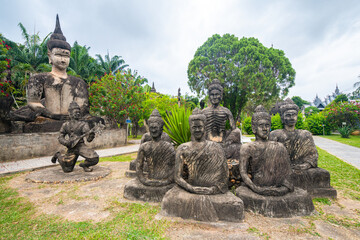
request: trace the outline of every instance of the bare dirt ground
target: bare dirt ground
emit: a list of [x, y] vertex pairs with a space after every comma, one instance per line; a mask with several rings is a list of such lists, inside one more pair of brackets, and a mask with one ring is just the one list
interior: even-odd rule
[[[360, 202], [345, 198], [338, 191], [338, 200], [332, 200], [332, 205], [317, 204], [316, 208], [323, 214], [317, 212], [311, 217], [299, 217], [280, 219], [268, 218], [252, 213], [246, 212], [244, 221], [240, 223], [227, 223], [223, 222], [207, 223], [185, 220], [178, 218], [163, 218], [172, 223], [165, 235], [172, 239], [360, 239], [360, 228], [348, 227], [346, 223], [355, 223], [360, 222]], [[106, 177], [96, 181], [62, 184], [53, 184], [33, 183], [25, 181], [27, 173], [21, 174], [9, 181], [9, 186], [17, 190], [21, 196], [26, 198], [35, 205], [38, 214], [53, 214], [72, 221], [91, 221], [96, 222], [109, 220], [113, 217], [109, 209], [113, 202], [133, 202], [123, 198], [124, 185], [131, 179], [125, 177], [125, 172], [128, 168], [130, 162], [101, 162], [101, 166], [111, 168], [111, 173]]]

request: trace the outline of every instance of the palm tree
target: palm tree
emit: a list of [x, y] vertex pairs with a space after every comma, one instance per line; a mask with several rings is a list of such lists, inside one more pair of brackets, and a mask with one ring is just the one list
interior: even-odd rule
[[90, 47], [83, 46], [79, 45], [77, 41], [75, 41], [71, 51], [69, 68], [68, 69], [70, 74], [80, 77], [86, 81], [86, 82], [90, 82], [94, 80], [96, 74], [101, 74], [100, 67], [100, 66], [95, 59], [90, 56], [88, 52], [90, 48]]
[[108, 52], [106, 56], [105, 54], [105, 61], [100, 54], [97, 54], [96, 56], [98, 61], [99, 61], [101, 68], [103, 74], [110, 74], [108, 73], [114, 74], [118, 71], [123, 71], [127, 66], [128, 68], [128, 64], [125, 64], [125, 61], [119, 56], [115, 55], [114, 57], [110, 58], [110, 56]]

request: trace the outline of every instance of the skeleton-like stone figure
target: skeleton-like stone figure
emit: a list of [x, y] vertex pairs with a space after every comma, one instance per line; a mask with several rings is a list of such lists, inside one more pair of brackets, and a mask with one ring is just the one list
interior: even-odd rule
[[295, 129], [299, 108], [289, 97], [280, 108], [281, 117], [284, 127], [284, 129], [273, 130], [270, 134], [270, 140], [280, 142], [284, 144], [290, 157], [291, 166], [292, 170], [291, 179], [294, 185], [308, 190], [312, 196], [323, 197], [336, 197], [336, 190], [330, 186], [330, 174], [327, 170], [317, 167], [318, 153], [311, 133], [307, 130]]
[[[175, 175], [175, 181], [178, 185], [169, 191], [164, 197], [162, 204], [162, 214], [167, 215], [193, 219], [203, 221], [215, 221], [219, 220], [230, 221], [240, 221], [243, 217], [243, 202], [228, 191], [228, 169], [223, 148], [218, 143], [206, 140], [205, 135], [205, 129], [206, 117], [197, 107], [189, 118], [192, 141], [180, 145], [176, 152]], [[189, 172], [186, 180], [183, 175], [185, 166]]]
[[72, 172], [75, 166], [77, 160], [79, 156], [86, 158], [84, 162], [78, 165], [83, 168], [85, 172], [91, 172], [93, 169], [89, 167], [96, 165], [99, 161], [99, 156], [94, 150], [90, 148], [85, 145], [84, 138], [86, 137], [88, 142], [92, 142], [95, 137], [95, 129], [90, 129], [89, 124], [86, 122], [80, 120], [81, 116], [81, 110], [79, 106], [76, 102], [72, 102], [69, 107], [70, 118], [71, 120], [64, 123], [60, 130], [60, 135], [58, 139], [61, 144], [67, 147], [67, 151], [64, 155], [58, 152], [52, 157], [51, 161], [55, 164], [57, 159], [64, 172]]
[[310, 196], [305, 191], [297, 189], [295, 193], [293, 184], [289, 181], [291, 172], [289, 157], [286, 149], [283, 144], [268, 140], [271, 126], [271, 117], [260, 104], [256, 109], [252, 119], [252, 129], [256, 138], [255, 142], [248, 143], [242, 146], [240, 156], [240, 172], [244, 185], [236, 189], [236, 196], [240, 197], [244, 202], [245, 208], [262, 214], [271, 217], [288, 217], [298, 215], [309, 215], [314, 209]]
[[[172, 144], [162, 139], [162, 132], [164, 123], [157, 109], [155, 109], [152, 113], [148, 121], [149, 125], [149, 129], [152, 140], [141, 144], [136, 161], [136, 174], [137, 178], [132, 180], [126, 184], [124, 191], [124, 197], [129, 199], [138, 200], [158, 202], [161, 201], [165, 193], [173, 186], [174, 178], [175, 150]], [[144, 163], [147, 162], [147, 173], [144, 175]]]
[[228, 119], [230, 124], [231, 130], [233, 130], [236, 128], [233, 116], [230, 110], [225, 107], [219, 106], [222, 99], [223, 93], [223, 88], [220, 83], [218, 79], [214, 79], [208, 88], [209, 99], [211, 104], [210, 106], [202, 110], [203, 113], [206, 117], [206, 140], [210, 140], [215, 142], [224, 143], [227, 136], [225, 128], [226, 122]]
[[47, 44], [48, 50], [49, 63], [52, 65], [52, 71], [48, 73], [42, 73], [36, 74], [30, 77], [27, 87], [27, 99], [28, 105], [16, 111], [10, 113], [10, 120], [33, 122], [38, 116], [58, 120], [65, 120], [69, 119], [69, 114], [68, 110], [71, 102], [75, 102], [79, 105], [82, 118], [86, 119], [91, 118], [89, 111], [89, 106], [87, 84], [82, 79], [68, 75], [66, 71], [70, 61], [70, 54], [71, 48], [70, 44], [66, 42], [66, 39], [61, 30], [58, 16], [57, 15], [55, 29]]

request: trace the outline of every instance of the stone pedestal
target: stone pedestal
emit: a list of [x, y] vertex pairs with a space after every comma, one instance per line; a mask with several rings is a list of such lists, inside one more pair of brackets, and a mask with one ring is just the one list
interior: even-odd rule
[[230, 191], [224, 194], [208, 195], [202, 195], [189, 193], [178, 186], [176, 186], [166, 193], [162, 202], [162, 206], [161, 215], [166, 216], [180, 217], [186, 219], [195, 219], [193, 220], [212, 222], [219, 221], [240, 222], [244, 217], [244, 206], [243, 201], [235, 196]]
[[266, 196], [260, 195], [255, 193], [246, 186], [241, 186], [236, 189], [236, 196], [242, 199], [244, 203], [245, 210], [250, 211], [261, 214], [267, 217], [282, 218], [287, 218], [297, 216], [304, 216], [309, 215], [314, 211], [314, 206], [311, 198], [308, 193], [304, 190], [299, 188], [295, 188], [294, 192], [287, 194], [283, 196]]
[[[129, 165], [129, 171], [128, 169], [125, 173], [125, 176], [131, 178], [135, 178], [137, 176], [136, 173], [136, 159], [135, 159], [131, 161]], [[146, 162], [144, 162], [143, 170], [145, 175], [147, 175], [148, 170], [148, 166]]]
[[33, 172], [30, 172], [26, 178], [27, 181], [38, 183], [50, 183], [54, 184], [63, 183], [82, 182], [87, 181], [94, 181], [105, 177], [110, 174], [110, 170], [111, 169], [99, 166], [94, 166], [92, 172], [84, 172], [83, 168], [76, 166], [73, 172], [64, 173], [62, 169], [58, 166], [52, 167], [38, 170]]
[[313, 197], [322, 197], [337, 198], [337, 192], [330, 184], [330, 174], [327, 170], [320, 168], [311, 168], [306, 170], [293, 170], [291, 175], [291, 180], [296, 188], [297, 187], [307, 190], [309, 194]]
[[124, 198], [132, 200], [138, 200], [148, 202], [161, 202], [164, 196], [175, 184], [171, 184], [166, 186], [160, 187], [155, 187], [147, 186], [143, 185], [137, 178], [131, 180], [125, 185], [124, 192]]

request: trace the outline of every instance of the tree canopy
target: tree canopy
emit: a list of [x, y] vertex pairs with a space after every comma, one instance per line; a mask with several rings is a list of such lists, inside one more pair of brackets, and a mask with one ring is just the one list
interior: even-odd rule
[[283, 97], [287, 95], [290, 87], [294, 86], [295, 71], [290, 62], [283, 51], [278, 49], [265, 47], [255, 38], [248, 38], [244, 37], [239, 39], [233, 35], [227, 34], [222, 36], [216, 34], [211, 37], [201, 46], [197, 50], [194, 57], [189, 64], [188, 69], [188, 85], [192, 91], [196, 91], [199, 96], [206, 94], [207, 85], [214, 79], [219, 79], [223, 85], [224, 89], [223, 101], [225, 107], [229, 108], [238, 122], [242, 110], [248, 101], [252, 101], [258, 104], [269, 101], [279, 97]]
[[298, 96], [294, 96], [291, 98], [296, 105], [297, 105], [301, 110], [303, 106], [306, 105], [310, 104], [311, 103], [307, 101], [302, 99], [302, 98]]

